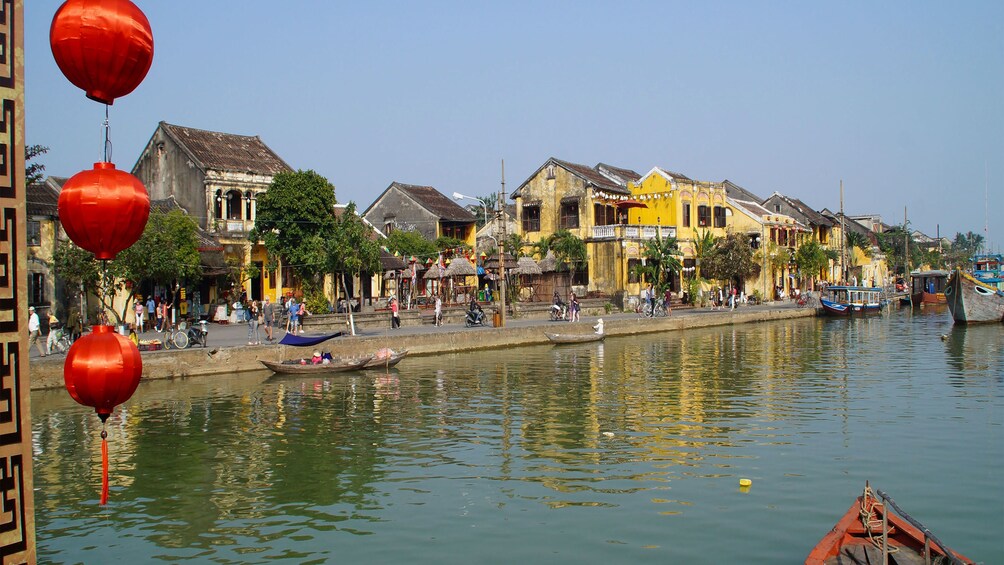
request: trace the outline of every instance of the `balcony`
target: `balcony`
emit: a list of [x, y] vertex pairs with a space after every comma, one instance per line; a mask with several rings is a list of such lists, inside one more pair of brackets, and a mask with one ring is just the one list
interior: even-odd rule
[[676, 228], [669, 226], [645, 225], [630, 225], [621, 224], [615, 225], [593, 226], [591, 238], [594, 240], [616, 240], [620, 239], [631, 240], [647, 240], [654, 239], [659, 232], [663, 239], [676, 237]]
[[254, 222], [250, 220], [245, 220], [237, 219], [235, 220], [229, 219], [227, 220], [216, 220], [215, 225], [217, 233], [218, 232], [226, 234], [245, 234], [253, 228]]

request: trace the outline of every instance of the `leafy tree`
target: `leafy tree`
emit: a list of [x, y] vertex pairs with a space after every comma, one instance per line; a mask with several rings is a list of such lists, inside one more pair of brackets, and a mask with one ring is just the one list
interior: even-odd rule
[[[889, 263], [894, 272], [903, 275], [911, 269], [911, 265], [919, 264], [921, 258], [913, 256], [918, 250], [909, 233], [908, 223], [902, 226], [895, 226], [884, 232], [876, 234], [880, 248], [886, 256]], [[905, 259], [907, 250], [910, 254], [910, 260]]]
[[661, 234], [657, 232], [655, 238], [647, 240], [642, 251], [642, 255], [646, 260], [646, 264], [639, 270], [638, 274], [643, 275], [647, 280], [652, 281], [656, 290], [660, 292], [664, 291], [670, 284], [670, 273], [677, 272], [683, 267], [679, 259], [682, 254], [679, 248], [676, 237], [661, 238]]
[[695, 233], [694, 245], [695, 257], [695, 268], [694, 277], [698, 279], [702, 279], [702, 263], [704, 259], [710, 255], [715, 245], [716, 239], [710, 230], [706, 230]]
[[386, 247], [393, 253], [406, 257], [414, 256], [424, 258], [437, 256], [438, 250], [435, 243], [424, 238], [420, 232], [416, 231], [402, 231], [398, 230], [391, 232], [383, 242]]
[[443, 251], [455, 249], [461, 249], [469, 252], [472, 250], [471, 246], [461, 239], [445, 236], [441, 236], [436, 239], [434, 244], [438, 251]]
[[872, 253], [872, 245], [870, 240], [863, 234], [859, 232], [847, 231], [845, 237], [846, 246], [849, 251], [853, 251], [855, 247], [861, 250], [866, 256], [870, 257]]
[[953, 266], [966, 266], [974, 255], [978, 254], [983, 247], [984, 241], [984, 237], [971, 231], [964, 234], [960, 232], [956, 234], [946, 258], [949, 263]]
[[[351, 201], [344, 211], [336, 220], [332, 237], [326, 241], [326, 268], [341, 282], [344, 293], [348, 295], [346, 276], [359, 276], [363, 271], [374, 272], [380, 269], [380, 246], [371, 237], [372, 231], [356, 213], [356, 205]], [[355, 336], [355, 329], [351, 309], [349, 309], [350, 330]], [[362, 302], [361, 293], [358, 300]]]
[[25, 180], [27, 185], [38, 183], [43, 180], [45, 165], [37, 162], [31, 162], [36, 158], [48, 152], [50, 148], [40, 145], [30, 145], [25, 148], [25, 163], [27, 164], [25, 170], [26, 179]]
[[812, 280], [817, 279], [822, 271], [829, 266], [830, 260], [835, 258], [836, 252], [831, 250], [824, 249], [817, 241], [813, 240], [804, 243], [798, 248], [795, 254], [795, 263], [803, 277], [807, 277]]
[[245, 263], [244, 258], [245, 254], [243, 253], [238, 257], [228, 256], [225, 261], [228, 267], [227, 278], [232, 288], [244, 288], [245, 283], [261, 274], [259, 269], [255, 263]]
[[547, 239], [547, 249], [553, 252], [558, 263], [559, 269], [564, 268], [574, 273], [577, 267], [581, 265], [587, 261], [587, 249], [584, 242], [568, 230], [560, 230], [551, 234]]
[[770, 271], [771, 280], [773, 285], [777, 279], [777, 273], [785, 268], [789, 261], [790, 255], [787, 249], [782, 247], [771, 241], [767, 241], [756, 254], [758, 263], [765, 263]]
[[718, 239], [705, 261], [705, 272], [710, 278], [722, 280], [733, 280], [744, 281], [759, 274], [761, 267], [755, 258], [749, 235], [740, 233], [732, 233], [723, 238]]
[[318, 285], [318, 278], [325, 272], [327, 255], [326, 242], [334, 233], [336, 221], [333, 210], [336, 203], [333, 185], [326, 178], [311, 170], [299, 172], [281, 172], [276, 175], [266, 192], [258, 196], [255, 224], [247, 237], [253, 244], [263, 242], [269, 257], [270, 268], [278, 259], [294, 270], [306, 284]]

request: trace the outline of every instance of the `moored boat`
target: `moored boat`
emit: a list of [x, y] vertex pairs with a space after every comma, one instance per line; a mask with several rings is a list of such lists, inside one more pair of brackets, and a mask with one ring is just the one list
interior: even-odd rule
[[949, 279], [945, 292], [949, 308], [955, 322], [963, 324], [973, 323], [1004, 322], [1004, 291], [994, 286], [992, 280], [984, 279], [979, 279], [956, 268]]
[[[880, 490], [873, 491], [866, 482], [865, 490], [833, 528], [813, 549], [805, 561], [805, 565], [834, 565], [848, 563], [879, 563], [918, 564], [935, 562], [973, 564], [971, 560], [949, 549], [926, 528], [901, 510], [889, 496]], [[887, 504], [897, 513], [887, 511]]]
[[882, 289], [875, 287], [837, 286], [830, 286], [825, 289], [826, 297], [821, 297], [820, 303], [825, 313], [835, 316], [842, 316], [873, 312], [879, 312], [886, 303], [882, 296]]
[[278, 374], [328, 374], [361, 369], [374, 358], [371, 355], [356, 357], [338, 357], [330, 358], [327, 363], [314, 363], [309, 359], [301, 359], [278, 362], [258, 360], [265, 366]]
[[365, 364], [363, 368], [368, 369], [390, 368], [397, 364], [408, 355], [408, 350], [394, 351], [386, 348], [377, 351], [369, 362]]
[[567, 334], [545, 333], [546, 337], [552, 342], [558, 344], [579, 343], [583, 343], [599, 341], [605, 339], [605, 334], [601, 333], [579, 334]]
[[950, 272], [943, 270], [934, 270], [930, 271], [917, 271], [911, 272], [911, 289], [909, 298], [913, 305], [917, 306], [921, 304], [942, 304], [946, 303], [946, 298], [944, 292]]

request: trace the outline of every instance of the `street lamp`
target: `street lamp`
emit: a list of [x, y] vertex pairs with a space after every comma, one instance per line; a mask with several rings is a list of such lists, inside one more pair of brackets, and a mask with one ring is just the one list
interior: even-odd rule
[[487, 204], [481, 199], [465, 195], [458, 192], [453, 192], [453, 198], [457, 201], [465, 199], [472, 200], [477, 202], [483, 206], [485, 218], [485, 225], [489, 224], [488, 223], [488, 215]]

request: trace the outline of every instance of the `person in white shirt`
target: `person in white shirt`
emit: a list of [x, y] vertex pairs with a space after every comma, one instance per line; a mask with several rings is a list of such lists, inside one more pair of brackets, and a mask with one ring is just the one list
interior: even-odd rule
[[36, 345], [41, 356], [45, 357], [46, 353], [43, 342], [39, 340], [40, 330], [40, 322], [34, 307], [29, 307], [29, 316], [28, 327], [29, 337], [28, 346], [29, 352], [32, 345]]

